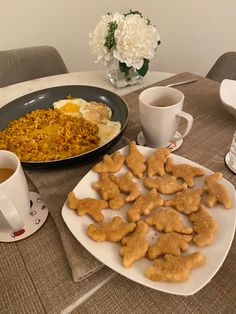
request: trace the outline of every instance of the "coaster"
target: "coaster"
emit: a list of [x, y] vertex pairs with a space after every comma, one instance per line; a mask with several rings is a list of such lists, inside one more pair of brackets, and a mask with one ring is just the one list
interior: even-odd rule
[[[169, 142], [169, 145], [167, 146], [171, 151], [172, 152], [176, 150], [180, 147], [181, 147], [182, 143], [183, 143], [183, 139], [181, 139], [177, 141], [173, 141]], [[146, 146], [145, 143], [145, 139], [143, 134], [142, 131], [140, 131], [137, 137], [137, 143], [142, 146]], [[177, 137], [181, 135], [179, 132], [176, 132], [175, 136]]]
[[38, 229], [40, 229], [46, 220], [48, 216], [48, 210], [39, 193], [33, 192], [29, 192], [31, 208], [30, 207], [29, 217], [27, 221], [22, 229], [14, 232], [13, 233], [3, 232], [0, 231], [0, 242], [13, 242], [21, 240], [26, 238], [30, 236], [35, 233]]
[[228, 152], [225, 157], [225, 162], [229, 169], [235, 174], [236, 174], [236, 162], [235, 160], [232, 164], [232, 160], [230, 160], [229, 156], [229, 152]]

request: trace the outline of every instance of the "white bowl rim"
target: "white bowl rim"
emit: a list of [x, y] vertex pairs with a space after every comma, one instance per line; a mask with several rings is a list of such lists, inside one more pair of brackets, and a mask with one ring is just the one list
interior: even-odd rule
[[[231, 108], [231, 114], [235, 109], [235, 116], [236, 114], [236, 80], [225, 79], [221, 82], [220, 89], [220, 97], [223, 104], [227, 108], [228, 106], [230, 110]], [[233, 90], [233, 94], [229, 92]]]

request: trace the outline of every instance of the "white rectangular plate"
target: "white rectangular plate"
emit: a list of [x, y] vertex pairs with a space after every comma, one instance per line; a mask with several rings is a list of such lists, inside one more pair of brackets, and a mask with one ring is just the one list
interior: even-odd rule
[[[144, 275], [145, 270], [152, 262], [145, 258], [137, 262], [130, 268], [124, 268], [122, 265], [122, 259], [119, 254], [120, 244], [107, 242], [95, 242], [86, 235], [86, 229], [89, 224], [95, 222], [87, 215], [79, 217], [73, 210], [69, 209], [66, 201], [62, 209], [62, 216], [69, 229], [78, 241], [94, 256], [104, 264], [120, 274], [138, 283], [151, 288], [165, 292], [178, 295], [191, 295], [195, 293], [205, 286], [217, 272], [223, 263], [229, 250], [234, 236], [236, 215], [236, 201], [235, 190], [233, 186], [229, 181], [222, 179], [220, 183], [224, 184], [228, 191], [232, 200], [232, 208], [226, 210], [222, 205], [218, 205], [211, 209], [208, 209], [209, 213], [217, 220], [219, 226], [214, 238], [213, 243], [203, 248], [199, 248], [192, 244], [190, 246], [187, 253], [191, 253], [199, 249], [206, 257], [206, 264], [192, 270], [187, 281], [180, 283], [156, 282], [147, 279]], [[99, 175], [91, 170], [82, 179], [73, 190], [76, 196], [80, 198], [90, 197], [95, 198], [99, 197], [97, 193], [91, 188], [91, 183], [99, 180]], [[112, 217], [118, 215], [122, 217], [126, 220], [126, 210], [128, 205], [126, 205], [119, 211], [107, 209], [103, 210], [106, 222], [110, 221]], [[183, 163], [187, 163], [194, 166], [199, 166], [204, 169], [207, 176], [213, 173], [213, 172], [185, 158], [172, 154], [175, 164]], [[143, 153], [146, 157], [153, 153], [154, 149], [142, 146], [138, 146], [139, 151]], [[203, 186], [204, 177], [194, 178], [195, 182], [193, 189]], [[152, 245], [156, 233], [153, 228], [146, 237]], [[122, 154], [126, 155], [128, 151], [127, 146], [120, 150]], [[125, 173], [128, 169], [124, 166], [118, 174]], [[185, 223], [191, 225], [189, 221], [183, 216]], [[172, 196], [161, 196], [165, 199], [174, 197]], [[143, 192], [147, 190], [142, 186]]]

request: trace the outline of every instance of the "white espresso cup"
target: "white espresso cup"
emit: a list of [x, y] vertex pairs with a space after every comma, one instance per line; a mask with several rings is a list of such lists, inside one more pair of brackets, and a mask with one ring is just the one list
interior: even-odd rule
[[29, 217], [30, 207], [30, 203], [28, 187], [27, 183], [19, 158], [13, 153], [9, 151], [4, 150], [0, 150], [0, 232], [18, 231], [22, 228]]
[[[159, 86], [145, 89], [139, 96], [139, 112], [141, 127], [145, 140], [147, 146], [156, 148], [168, 146], [171, 141], [177, 141], [185, 137], [189, 132], [192, 126], [193, 121], [193, 117], [189, 114], [183, 111], [182, 111], [184, 100], [184, 94], [178, 90], [170, 87]], [[186, 119], [187, 125], [185, 131], [179, 136], [175, 136], [178, 129], [180, 117]]]

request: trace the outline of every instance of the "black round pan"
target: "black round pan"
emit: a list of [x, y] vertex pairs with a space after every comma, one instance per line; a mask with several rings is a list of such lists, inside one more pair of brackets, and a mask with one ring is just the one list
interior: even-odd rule
[[92, 86], [76, 85], [70, 85], [66, 86], [59, 86], [36, 91], [16, 99], [7, 104], [0, 109], [0, 130], [4, 129], [11, 120], [24, 116], [25, 114], [37, 109], [42, 109], [53, 108], [52, 103], [58, 100], [65, 99], [69, 94], [73, 97], [83, 98], [87, 101], [93, 101], [105, 103], [112, 109], [112, 116], [111, 120], [120, 122], [122, 127], [120, 133], [110, 141], [104, 145], [85, 153], [64, 159], [48, 161], [22, 161], [22, 165], [28, 168], [45, 168], [64, 165], [76, 162], [83, 162], [103, 153], [113, 146], [121, 137], [127, 127], [129, 118], [129, 113], [127, 105], [123, 99], [116, 94], [104, 89]]

